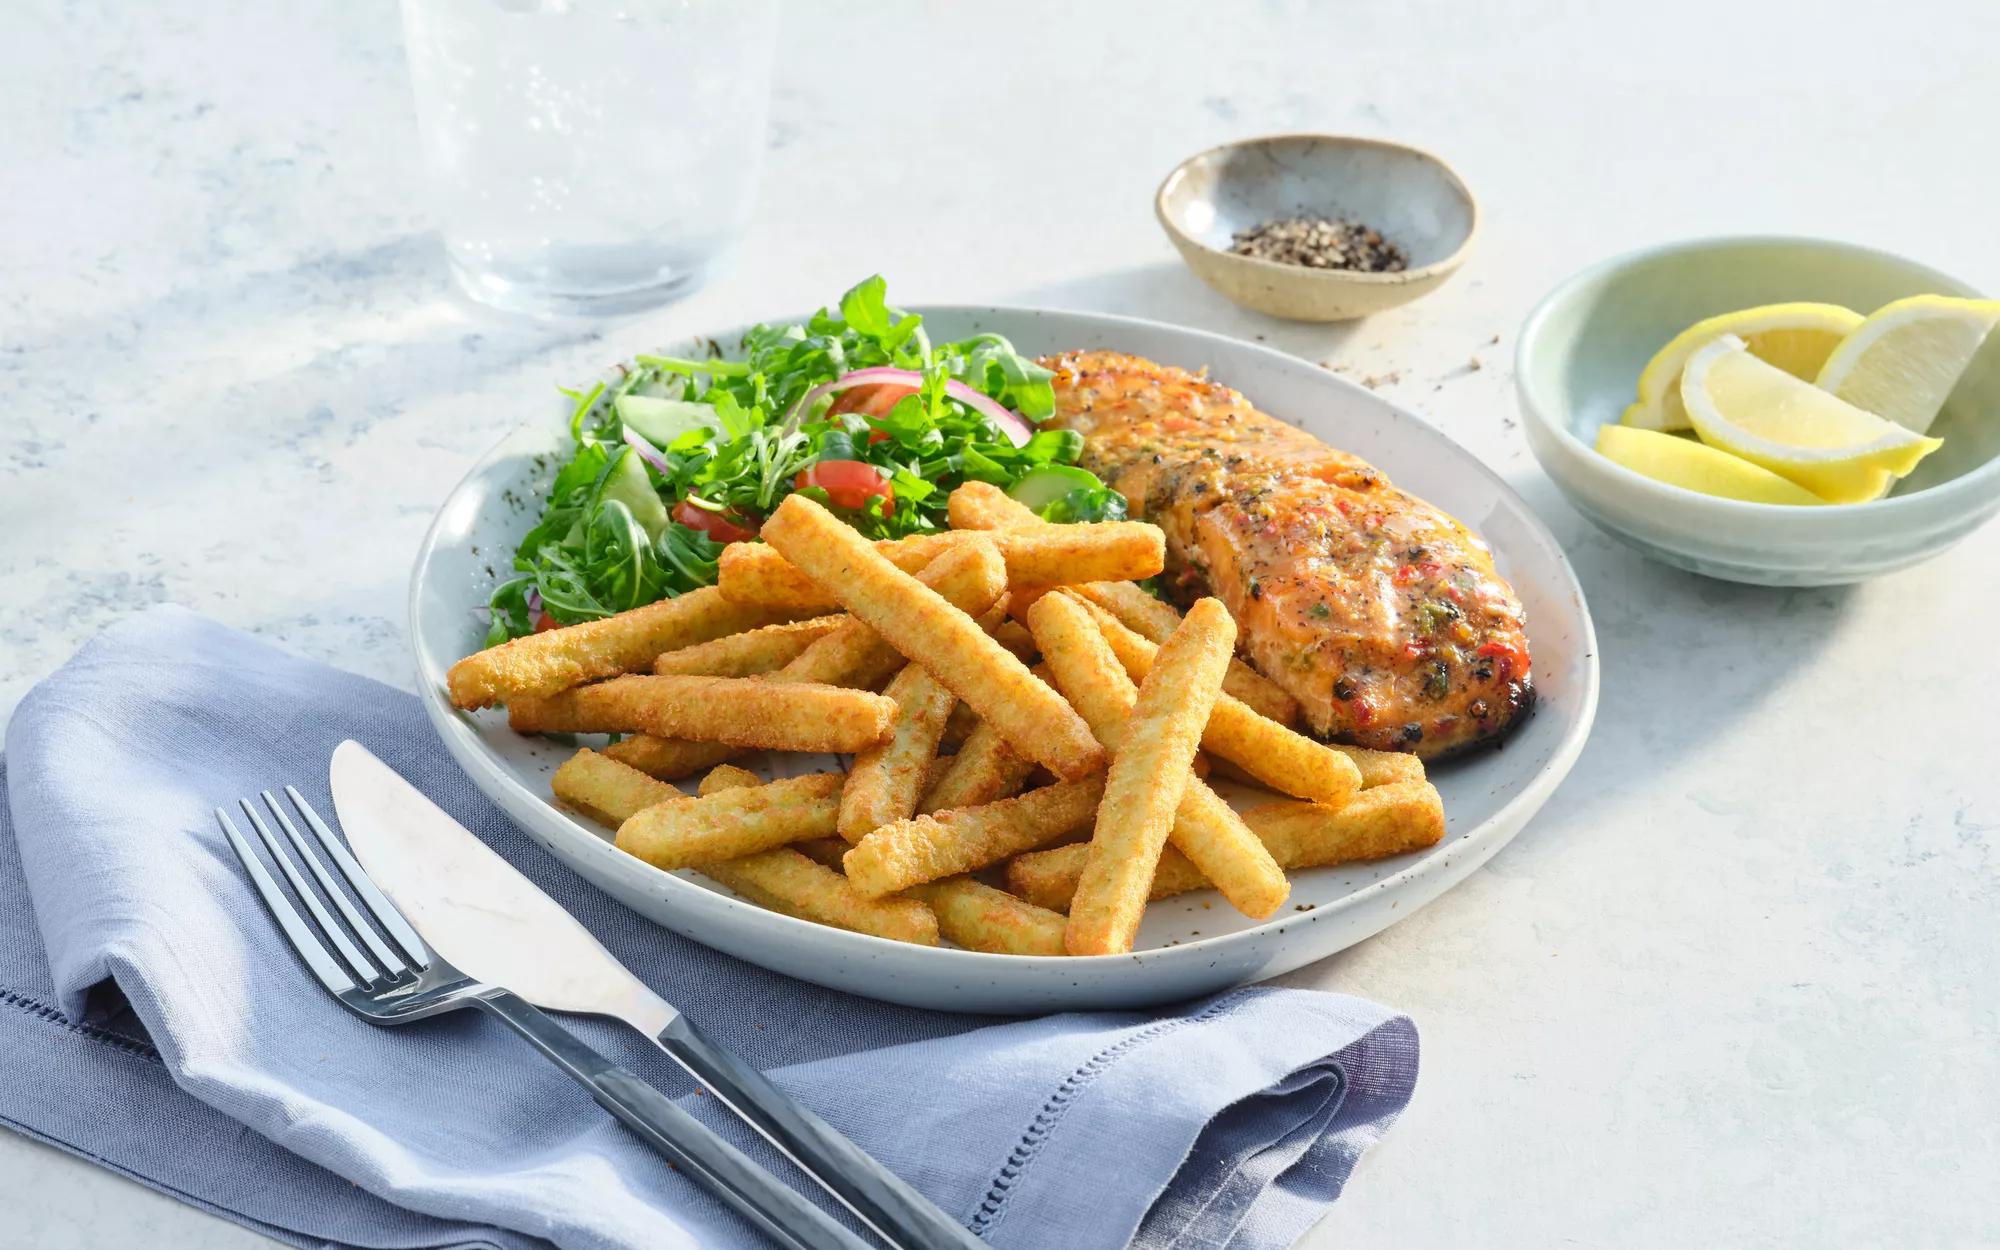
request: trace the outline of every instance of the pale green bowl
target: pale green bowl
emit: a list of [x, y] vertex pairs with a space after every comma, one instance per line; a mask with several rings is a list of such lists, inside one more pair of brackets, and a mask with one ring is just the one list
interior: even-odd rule
[[1651, 557], [1690, 571], [1734, 581], [1783, 586], [1825, 585], [1859, 581], [1920, 562], [1955, 544], [2000, 509], [2000, 333], [1991, 337], [1930, 431], [1945, 442], [1885, 499], [1857, 505], [1793, 507], [1719, 499], [1653, 481], [1599, 456], [1593, 449], [1598, 427], [1615, 421], [1634, 397], [1639, 372], [1654, 353], [1688, 325], [1717, 313], [1768, 303], [1814, 301], [1842, 304], [1866, 314], [1893, 300], [1915, 294], [1976, 295], [1965, 283], [1905, 258], [1849, 244], [1801, 238], [1744, 237], [1695, 240], [1635, 252], [1595, 265], [1560, 284], [1531, 312], [1519, 337], [1516, 361], [1517, 390], [1530, 448], [1571, 502], [1592, 521]]

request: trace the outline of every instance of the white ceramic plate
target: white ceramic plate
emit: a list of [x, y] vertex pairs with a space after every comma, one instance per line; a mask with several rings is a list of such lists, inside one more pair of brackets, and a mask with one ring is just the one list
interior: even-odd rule
[[981, 307], [919, 308], [937, 340], [994, 330], [1031, 355], [1073, 348], [1114, 348], [1191, 368], [1204, 366], [1265, 409], [1379, 465], [1401, 487], [1442, 506], [1486, 538], [1527, 608], [1538, 706], [1503, 746], [1432, 769], [1448, 815], [1447, 838], [1427, 852], [1368, 864], [1296, 873], [1291, 900], [1269, 922], [1253, 923], [1207, 892], [1151, 904], [1133, 954], [1093, 958], [1015, 957], [909, 945], [810, 924], [747, 904], [695, 872], [665, 873], [614, 849], [605, 831], [573, 817], [549, 801], [548, 777], [572, 748], [511, 733], [498, 709], [470, 715], [450, 707], [443, 688], [447, 668], [483, 642], [487, 593], [536, 512], [554, 462], [568, 447], [566, 412], [555, 411], [514, 431], [485, 456], [443, 504], [416, 559], [409, 617], [422, 699], [445, 744], [477, 785], [550, 852], [621, 901], [679, 933], [763, 966], [840, 990], [937, 1009], [1006, 1014], [1134, 1006], [1194, 996], [1289, 971], [1367, 938], [1437, 897], [1503, 847], [1554, 791], [1579, 754], [1594, 715], [1599, 679], [1592, 623], [1573, 573], [1551, 534], [1499, 477], [1424, 421], [1310, 363], [1247, 342], [1143, 320], [1069, 312]]

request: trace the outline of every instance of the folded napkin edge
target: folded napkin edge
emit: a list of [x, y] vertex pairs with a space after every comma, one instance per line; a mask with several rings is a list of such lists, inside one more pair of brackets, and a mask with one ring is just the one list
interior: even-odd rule
[[[1207, 1123], [1233, 1107], [1314, 1066], [1339, 1065], [1342, 1058], [1376, 1038], [1405, 1062], [1395, 1073], [1339, 1071], [1347, 1092], [1364, 1086], [1387, 1101], [1367, 1103], [1382, 1132], [1407, 1103], [1417, 1078], [1416, 1024], [1409, 1017], [1369, 1001], [1335, 994], [1297, 992], [1274, 986], [1250, 985], [1226, 992], [1195, 1014], [1162, 1020], [1105, 1048], [1062, 1081], [1001, 1168], [968, 1224], [976, 1234], [998, 1233], [1011, 1218], [1025, 1218], [1040, 1226], [1067, 1226], [1065, 1211], [1081, 1199], [1089, 1202], [1102, 1222], [1107, 1200], [1123, 1197], [1114, 1225], [1128, 1238], [1137, 1233], [1150, 1210], [1174, 1184]], [[1143, 1114], [1137, 1124], [1122, 1116], [1121, 1169], [1158, 1177], [1158, 1185], [1144, 1194], [1064, 1190], [1067, 1179], [1102, 1162], [1090, 1134], [1063, 1134], [1067, 1112], [1091, 1098], [1120, 1098]], [[1240, 1034], [1246, 1028], [1274, 1040], [1257, 1052], [1240, 1045]], [[1346, 1154], [1340, 1182], [1379, 1131]], [[1317, 1017], [1322, 1028], [1305, 1027], [1301, 1012]], [[1197, 1086], [1185, 1082], [1189, 1071], [1204, 1074]], [[1169, 1038], [1185, 1045], [1156, 1046]], [[1205, 1027], [1227, 1022], [1229, 1031]]]

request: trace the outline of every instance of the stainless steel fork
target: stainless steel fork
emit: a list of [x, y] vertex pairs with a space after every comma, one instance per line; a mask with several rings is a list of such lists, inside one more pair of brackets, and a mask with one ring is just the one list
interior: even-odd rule
[[498, 1019], [591, 1092], [597, 1102], [652, 1147], [787, 1250], [870, 1250], [867, 1244], [659, 1092], [594, 1049], [542, 1011], [506, 989], [474, 980], [431, 951], [297, 790], [288, 786], [284, 791], [315, 836], [317, 852], [269, 790], [260, 795], [285, 837], [281, 841], [250, 799], [239, 800], [244, 815], [311, 920], [303, 916], [224, 809], [215, 809], [222, 830], [288, 941], [318, 981], [351, 1012], [378, 1026], [397, 1025], [464, 1008], [477, 1008]]

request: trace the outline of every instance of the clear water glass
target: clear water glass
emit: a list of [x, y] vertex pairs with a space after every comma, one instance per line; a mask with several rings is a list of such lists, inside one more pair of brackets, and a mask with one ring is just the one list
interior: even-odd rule
[[451, 270], [468, 296], [491, 305], [529, 313], [588, 314], [624, 312], [655, 305], [697, 285], [739, 239], [750, 216], [763, 154], [778, 0], [403, 0], [402, 9], [417, 112]]

